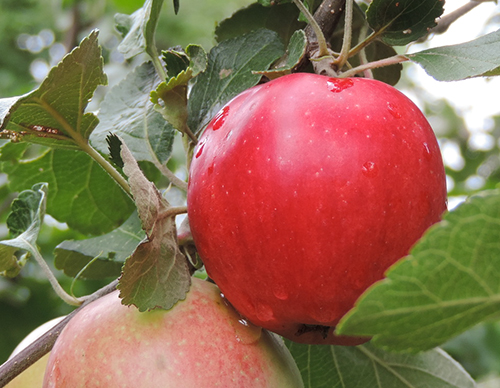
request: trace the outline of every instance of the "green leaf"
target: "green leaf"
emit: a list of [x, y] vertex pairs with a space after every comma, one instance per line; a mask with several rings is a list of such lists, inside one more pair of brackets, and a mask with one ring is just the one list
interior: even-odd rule
[[128, 178], [130, 186], [137, 208], [139, 217], [147, 237], [137, 248], [132, 255], [125, 263], [118, 287], [123, 304], [137, 306], [140, 312], [157, 308], [169, 309], [180, 300], [184, 299], [190, 287], [191, 281], [186, 259], [178, 248], [175, 220], [175, 215], [169, 215], [171, 206], [161, 195], [157, 189], [143, 174], [126, 145], [122, 141], [122, 159], [125, 163], [124, 171]]
[[187, 70], [190, 61], [188, 55], [181, 49], [171, 49], [162, 51], [163, 60], [165, 64], [167, 71], [168, 78], [174, 78], [180, 73]]
[[427, 34], [429, 29], [436, 25], [436, 19], [442, 15], [443, 11], [444, 1], [440, 0], [373, 0], [370, 5], [366, 13], [368, 23], [375, 32], [380, 34], [381, 39], [386, 43], [390, 45], [405, 45]]
[[167, 70], [168, 79], [177, 77], [182, 72], [186, 72], [191, 68], [192, 77], [194, 77], [206, 69], [207, 63], [207, 54], [201, 46], [197, 45], [188, 45], [185, 51], [178, 47], [172, 49], [166, 50], [162, 52], [163, 57]]
[[174, 12], [177, 16], [180, 7], [180, 3], [179, 0], [173, 0], [174, 10]]
[[47, 212], [59, 221], [67, 223], [70, 227], [83, 233], [100, 234], [108, 232], [123, 223], [130, 215], [134, 209], [133, 203], [125, 193], [105, 171], [85, 153], [71, 150], [55, 149], [46, 152], [37, 158], [23, 161], [16, 163], [4, 162], [2, 168], [9, 176], [11, 191], [20, 191], [29, 188], [39, 181], [48, 182], [50, 190], [47, 200]]
[[424, 388], [428, 387], [437, 388], [475, 388], [474, 382], [461, 366], [442, 350], [436, 349], [416, 355], [391, 354], [367, 344], [354, 347], [342, 346], [314, 346], [294, 343], [287, 340], [285, 342], [295, 359], [303, 378], [305, 388], [328, 388], [332, 387], [353, 388]]
[[163, 115], [164, 119], [170, 123], [175, 128], [182, 132], [185, 132], [188, 116], [187, 105], [188, 95], [187, 97], [188, 84], [192, 77], [192, 71], [189, 67], [186, 71], [182, 71], [175, 77], [170, 78], [168, 82], [162, 82], [155, 91], [151, 92], [151, 100], [155, 105], [155, 109]]
[[258, 73], [253, 75], [252, 71], [266, 70], [273, 62], [284, 54], [284, 48], [277, 34], [269, 30], [261, 29], [254, 32], [222, 42], [210, 51], [207, 69], [196, 78], [196, 82], [191, 91], [188, 106], [189, 127], [194, 132], [201, 131], [222, 106], [232, 98], [241, 92], [257, 84], [261, 77]]
[[255, 3], [247, 7], [239, 10], [230, 17], [220, 22], [215, 31], [215, 39], [219, 42], [237, 37], [262, 28], [268, 29], [277, 32], [285, 46], [293, 34], [299, 29], [304, 27], [306, 23], [298, 22], [299, 10], [294, 4], [267, 4], [267, 6]]
[[91, 113], [85, 113], [86, 107], [98, 85], [106, 84], [107, 79], [103, 71], [103, 62], [97, 40], [98, 33], [95, 31], [82, 41], [80, 45], [65, 57], [59, 65], [53, 68], [38, 89], [23, 96], [5, 100], [0, 105], [3, 120], [0, 130], [10, 134], [14, 141], [21, 140], [53, 147], [75, 149], [79, 149], [86, 144], [91, 133], [98, 123], [96, 116]]
[[205, 51], [202, 46], [191, 44], [186, 47], [186, 52], [190, 59], [189, 66], [192, 70], [193, 74], [192, 73], [193, 77], [197, 76], [200, 73], [206, 70], [208, 60], [207, 55]]
[[13, 239], [0, 241], [0, 274], [9, 277], [16, 277], [24, 264], [27, 257], [26, 254], [23, 255], [19, 252], [26, 251], [34, 254], [33, 251], [36, 247], [36, 243], [45, 213], [45, 208], [48, 188], [46, 183], [37, 183], [29, 190], [22, 191], [19, 195], [13, 202], [11, 206], [11, 212], [7, 219], [7, 224], [11, 233], [15, 238]]
[[482, 76], [489, 76], [500, 75], [500, 30], [496, 31], [466, 43], [429, 49], [417, 53], [405, 55], [412, 61], [417, 63], [423, 67], [427, 73], [436, 79], [442, 81], [450, 81], [461, 80], [473, 77]]
[[[110, 277], [117, 277], [120, 273], [124, 262], [132, 253], [140, 242], [144, 239], [145, 235], [136, 212], [134, 212], [130, 218], [122, 225], [108, 234], [84, 240], [67, 240], [58, 245], [55, 250], [55, 265], [57, 269], [63, 270], [66, 275], [74, 277], [79, 273], [79, 278], [88, 279], [100, 279]], [[89, 265], [89, 264], [95, 257], [99, 258]], [[89, 266], [82, 272], [80, 271], [88, 265]]]
[[471, 375], [472, 377], [476, 379], [490, 375], [494, 371], [498, 371], [500, 363], [500, 322], [485, 322], [474, 327], [443, 345], [443, 349], [462, 365]]
[[401, 351], [415, 351], [426, 350], [441, 344], [478, 323], [498, 314], [500, 307], [500, 211], [500, 191], [494, 190], [471, 197], [467, 202], [445, 215], [443, 221], [431, 227], [424, 237], [414, 246], [409, 257], [398, 262], [386, 274], [387, 278], [372, 286], [360, 299], [355, 308], [345, 316], [337, 327], [339, 334], [348, 335], [373, 336], [372, 343], [383, 348]]
[[148, 53], [152, 57], [156, 56], [155, 38], [154, 38], [157, 25], [163, 3], [163, 0], [146, 0], [142, 8], [138, 10], [131, 15], [119, 14], [115, 15], [115, 21], [117, 30], [125, 37], [118, 46], [118, 50], [128, 59], [144, 52]]
[[154, 106], [149, 97], [150, 92], [155, 89], [159, 82], [152, 64], [148, 62], [139, 66], [117, 85], [112, 88], [106, 95], [101, 105], [99, 116], [100, 122], [90, 138], [92, 145], [102, 153], [108, 153], [108, 145], [106, 138], [111, 133], [116, 134], [127, 142], [136, 160], [141, 161], [148, 161], [154, 164], [164, 164], [171, 155], [175, 133], [175, 129], [165, 121], [161, 114], [155, 111]]
[[268, 78], [273, 79], [291, 73], [294, 67], [298, 65], [303, 57], [305, 56], [307, 47], [307, 39], [304, 30], [297, 30], [291, 38], [285, 54], [274, 66], [272, 69], [258, 72], [255, 73], [266, 75]]

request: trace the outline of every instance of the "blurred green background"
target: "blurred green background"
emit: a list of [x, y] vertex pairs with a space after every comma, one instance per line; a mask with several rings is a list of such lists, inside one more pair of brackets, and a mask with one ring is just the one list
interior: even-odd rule
[[[132, 13], [143, 5], [141, 0], [0, 0], [0, 98], [23, 94], [35, 88], [51, 67], [93, 29], [98, 28], [110, 87], [115, 84], [140, 62], [141, 58], [126, 62], [116, 49], [121, 37], [114, 29], [113, 17], [117, 13]], [[435, 129], [442, 147], [448, 176], [450, 203], [455, 203], [473, 192], [500, 186], [500, 115], [485, 116], [474, 131], [469, 128], [461, 111], [455, 109], [449, 100], [432, 97], [411, 69], [413, 65], [406, 65], [403, 77], [397, 86], [417, 101]], [[57, 298], [36, 264], [28, 263], [27, 267], [14, 279], [0, 278], [0, 363], [6, 360], [17, 343], [30, 331], [49, 319], [68, 313], [72, 309]], [[165, 1], [156, 38], [160, 49], [196, 43], [208, 50], [214, 45], [213, 32], [217, 22], [229, 16], [240, 7], [250, 4], [252, 0], [216, 1], [181, 0], [179, 15], [174, 15], [172, 1]], [[474, 377], [483, 377], [500, 374], [500, 324], [490, 323], [476, 328], [447, 344], [445, 348], [466, 367]], [[84, 238], [49, 218], [43, 227], [39, 242], [42, 253], [51, 266], [54, 246], [67, 239]], [[10, 193], [6, 176], [0, 173], [0, 239], [9, 238], [5, 222], [14, 194]], [[102, 282], [78, 281], [75, 286], [76, 295], [87, 294], [102, 286]], [[496, 14], [483, 19], [491, 26], [499, 26], [498, 7]], [[90, 108], [96, 108], [106, 88], [100, 88]], [[71, 280], [61, 275], [60, 280], [65, 288], [69, 288]], [[500, 110], [500, 94], [497, 89], [496, 100]]]

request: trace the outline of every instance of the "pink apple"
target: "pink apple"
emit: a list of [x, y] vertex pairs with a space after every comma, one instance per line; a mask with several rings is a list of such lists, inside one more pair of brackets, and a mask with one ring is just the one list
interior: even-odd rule
[[177, 303], [170, 311], [161, 310], [141, 313], [134, 307], [127, 307], [121, 304], [117, 291], [99, 299], [82, 309], [67, 325], [56, 342], [48, 362], [44, 383], [44, 387], [83, 388], [103, 387], [110, 388], [165, 388], [246, 387], [250, 388], [267, 387], [303, 387], [300, 374], [294, 361], [280, 338], [262, 329], [245, 322], [221, 296], [218, 288], [211, 283], [195, 278], [186, 299]]
[[[42, 386], [45, 370], [48, 360], [50, 354], [46, 354], [7, 384], [4, 388], [41, 388]], [[22, 340], [14, 350], [10, 358], [13, 357], [32, 343], [48, 331], [63, 319], [66, 318], [63, 316], [61, 317], [55, 318], [43, 324], [35, 329]]]
[[364, 339], [338, 338], [333, 333], [336, 324], [367, 288], [382, 277], [387, 268], [406, 254], [427, 228], [439, 220], [446, 207], [445, 173], [438, 144], [430, 125], [415, 104], [394, 88], [376, 80], [361, 78], [336, 79], [313, 74], [297, 73], [252, 88], [240, 94], [221, 109], [208, 126], [195, 149], [190, 171], [188, 194], [188, 215], [195, 244], [210, 276], [237, 310], [250, 321], [297, 342], [335, 344], [357, 344]]

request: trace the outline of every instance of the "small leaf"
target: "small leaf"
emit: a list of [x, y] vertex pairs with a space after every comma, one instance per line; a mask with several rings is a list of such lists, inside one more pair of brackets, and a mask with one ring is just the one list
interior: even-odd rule
[[92, 135], [90, 140], [93, 146], [105, 155], [108, 151], [108, 144], [106, 139], [110, 133], [116, 134], [129, 144], [132, 153], [136, 160], [163, 164], [168, 160], [171, 154], [175, 134], [175, 130], [154, 108], [154, 104], [150, 102], [149, 94], [159, 83], [154, 67], [151, 63], [147, 62], [139, 66], [117, 85], [112, 88], [106, 95], [101, 105], [99, 116], [100, 122]]
[[405, 45], [427, 34], [429, 29], [436, 25], [436, 19], [442, 15], [443, 11], [444, 1], [440, 0], [373, 0], [370, 5], [366, 13], [367, 21], [375, 32], [380, 33], [381, 40], [390, 45]]
[[0, 130], [9, 135], [15, 141], [21, 140], [59, 148], [80, 149], [81, 145], [85, 143], [98, 122], [94, 114], [85, 112], [86, 107], [98, 85], [106, 84], [107, 79], [103, 71], [103, 60], [101, 56], [101, 50], [97, 42], [98, 33], [94, 31], [86, 38], [54, 68], [49, 73], [38, 89], [23, 96], [14, 98], [1, 100], [0, 107], [2, 122]]
[[269, 70], [255, 72], [255, 73], [264, 75], [271, 79], [274, 79], [292, 72], [293, 68], [298, 65], [303, 57], [305, 56], [307, 47], [307, 39], [304, 30], [297, 30], [291, 38], [285, 55], [276, 63], [274, 67]]
[[500, 30], [496, 31], [466, 43], [429, 49], [416, 53], [406, 55], [410, 60], [417, 63], [422, 66], [429, 75], [440, 81], [455, 81], [480, 76], [489, 76], [500, 75]]
[[314, 346], [294, 343], [287, 340], [285, 342], [292, 354], [302, 375], [306, 388], [327, 388], [331, 387], [354, 388], [367, 387], [388, 388], [422, 388], [426, 387], [439, 388], [475, 388], [475, 383], [460, 365], [442, 350], [436, 349], [416, 355], [406, 355], [387, 353], [368, 344], [353, 347], [345, 346]]
[[173, 0], [174, 9], [174, 13], [177, 15], [179, 11], [180, 5], [180, 4], [179, 0]]
[[151, 92], [151, 100], [155, 105], [155, 109], [163, 115], [164, 119], [170, 123], [173, 127], [182, 132], [184, 132], [187, 122], [188, 115], [187, 106], [188, 95], [187, 97], [188, 83], [192, 77], [192, 71], [189, 67], [186, 71], [181, 71], [176, 77], [170, 78], [168, 82], [164, 82], [159, 85], [155, 91]]
[[163, 57], [163, 61], [165, 62], [168, 78], [174, 78], [183, 71], [186, 71], [189, 65], [189, 56], [179, 48], [180, 49], [172, 49], [166, 50], [162, 52]]
[[122, 169], [124, 165], [120, 152], [121, 152], [121, 141], [116, 134], [111, 133], [106, 137], [106, 141], [108, 145], [109, 153], [109, 157], [112, 162], [120, 169]]
[[0, 241], [0, 274], [11, 277], [17, 276], [23, 265], [26, 259], [26, 254], [19, 257], [18, 253], [25, 251], [33, 254], [33, 249], [36, 249], [36, 243], [45, 213], [46, 200], [48, 187], [46, 183], [37, 183], [29, 190], [22, 191], [19, 195], [13, 202], [11, 208], [12, 210], [7, 219], [7, 224], [12, 234], [15, 238], [13, 239]]
[[84, 152], [57, 149], [47, 151], [39, 157], [17, 163], [6, 162], [2, 163], [2, 168], [9, 176], [11, 191], [24, 191], [39, 181], [48, 182], [51, 189], [47, 199], [47, 212], [59, 221], [67, 223], [70, 227], [83, 233], [98, 234], [106, 233], [123, 223], [133, 211], [133, 204], [129, 197], [103, 169]]
[[373, 336], [372, 343], [383, 348], [401, 351], [415, 351], [426, 350], [441, 344], [480, 322], [498, 314], [500, 307], [500, 213], [500, 190], [484, 192], [471, 198], [465, 203], [445, 215], [443, 221], [433, 226], [413, 248], [410, 256], [394, 265], [386, 274], [387, 278], [377, 283], [365, 292], [356, 305], [341, 321], [337, 327], [339, 334], [348, 335]]
[[[80, 273], [85, 266], [89, 265], [79, 276], [79, 278], [88, 279], [99, 279], [119, 276], [124, 262], [130, 256], [137, 246], [144, 238], [145, 235], [142, 229], [140, 221], [135, 211], [130, 218], [122, 225], [108, 234], [84, 240], [67, 240], [58, 245], [55, 250], [55, 265], [57, 269], [63, 270], [66, 275], [73, 277]], [[88, 265], [97, 256], [97, 260]]]
[[118, 47], [118, 51], [122, 53], [127, 59], [144, 52], [148, 53], [151, 57], [155, 55], [156, 50], [154, 37], [161, 9], [163, 4], [163, 0], [146, 0], [142, 8], [138, 10], [131, 15], [119, 14], [115, 15], [115, 21], [117, 30], [121, 33], [124, 38]]
[[137, 248], [132, 255], [125, 263], [118, 287], [123, 304], [137, 306], [140, 311], [150, 310], [157, 308], [170, 309], [178, 301], [184, 299], [190, 287], [190, 275], [186, 259], [179, 250], [176, 231], [175, 216], [168, 214], [171, 206], [161, 195], [157, 189], [143, 174], [126, 145], [122, 141], [122, 158], [125, 164], [124, 171], [128, 178], [130, 186], [137, 208], [139, 217], [147, 237]]
[[239, 93], [257, 84], [261, 77], [257, 74], [252, 74], [252, 71], [266, 70], [273, 62], [284, 54], [284, 48], [277, 34], [269, 30], [261, 29], [243, 36], [224, 41], [210, 51], [207, 69], [196, 77], [196, 82], [191, 91], [188, 106], [189, 128], [195, 132], [201, 131], [204, 127], [223, 105]]
[[186, 52], [190, 59], [189, 66], [192, 70], [193, 74], [191, 75], [194, 77], [200, 73], [206, 70], [208, 60], [207, 55], [205, 51], [202, 46], [191, 44], [186, 47]]
[[162, 52], [164, 61], [167, 69], [168, 78], [175, 78], [182, 72], [186, 72], [191, 68], [192, 76], [193, 77], [206, 69], [207, 63], [207, 54], [201, 46], [197, 45], [188, 45], [185, 52], [180, 47], [178, 48], [170, 49]]

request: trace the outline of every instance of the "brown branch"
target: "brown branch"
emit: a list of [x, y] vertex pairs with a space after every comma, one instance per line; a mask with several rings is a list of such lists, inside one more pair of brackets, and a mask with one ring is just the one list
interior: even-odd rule
[[475, 1], [471, 0], [459, 8], [441, 17], [437, 22], [436, 26], [429, 30], [428, 34], [427, 34], [419, 39], [418, 42], [422, 42], [426, 40], [431, 34], [441, 34], [447, 31], [450, 26], [456, 21], [463, 16], [482, 3], [493, 1], [494, 0], [479, 0]]
[[75, 314], [88, 304], [97, 299], [115, 290], [118, 282], [119, 281], [115, 280], [106, 286], [100, 289], [88, 296], [83, 304], [68, 315], [64, 319], [43, 335], [23, 350], [0, 366], [0, 387], [4, 386], [50, 351], [61, 332], [68, 322], [73, 318]]
[[[328, 41], [339, 23], [345, 4], [345, 0], [324, 0], [314, 13], [314, 17], [323, 32], [324, 36]], [[310, 45], [318, 42], [317, 39], [312, 28], [308, 25], [305, 29], [307, 39]]]
[[[321, 29], [327, 41], [328, 41], [336, 28], [341, 18], [344, 8], [345, 0], [323, 0], [323, 1], [314, 13], [314, 17]], [[309, 25], [304, 29], [308, 43], [308, 44], [306, 57], [296, 66], [296, 71], [302, 71], [302, 69], [306, 68], [310, 57], [318, 50], [318, 40], [312, 27]]]

